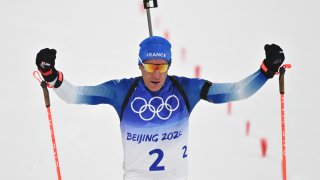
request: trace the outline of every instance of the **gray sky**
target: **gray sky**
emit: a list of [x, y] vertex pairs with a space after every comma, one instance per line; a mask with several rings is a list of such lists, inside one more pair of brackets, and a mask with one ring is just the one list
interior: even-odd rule
[[[148, 35], [146, 14], [141, 10], [141, 1], [105, 1], [100, 0], [84, 1], [11, 0], [7, 1], [1, 0], [0, 5], [0, 74], [2, 78], [0, 109], [0, 178], [13, 180], [28, 179], [56, 179], [49, 127], [41, 89], [31, 73], [37, 68], [34, 63], [37, 52], [46, 47], [58, 49], [56, 68], [64, 72], [66, 79], [78, 85], [93, 85], [109, 80], [139, 75], [137, 64], [138, 43]], [[319, 178], [317, 166], [320, 162], [318, 154], [320, 150], [319, 138], [318, 103], [320, 99], [318, 79], [318, 57], [320, 37], [320, 4], [317, 0], [291, 1], [261, 0], [188, 1], [178, 0], [172, 1], [158, 0], [159, 8], [151, 10], [155, 35], [168, 35], [173, 47], [173, 65], [168, 74], [193, 77], [195, 65], [201, 65], [201, 77], [216, 82], [224, 82], [237, 81], [256, 71], [264, 58], [264, 44], [275, 43], [282, 47], [286, 56], [286, 63], [291, 63], [294, 67], [286, 72], [286, 102], [288, 179], [314, 180]], [[261, 179], [281, 179], [281, 150], [280, 107], [277, 77], [269, 81], [257, 94], [247, 100], [233, 103], [233, 115], [226, 116], [226, 105], [217, 105], [201, 102], [195, 109], [191, 116], [190, 133], [190, 179], [213, 179], [230, 180], [235, 178], [248, 180]], [[70, 105], [63, 103], [52, 91], [51, 95], [53, 116], [63, 179], [122, 179], [122, 149], [118, 119], [114, 110], [109, 105], [89, 106]], [[264, 137], [268, 139], [268, 158], [261, 158], [259, 140]], [[244, 136], [244, 123], [249, 120], [252, 124], [252, 133], [249, 138]], [[181, 53], [183, 48], [186, 52], [183, 60]]]

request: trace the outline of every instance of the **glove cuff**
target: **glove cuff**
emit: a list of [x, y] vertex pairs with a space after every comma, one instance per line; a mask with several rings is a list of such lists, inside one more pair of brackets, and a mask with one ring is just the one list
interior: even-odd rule
[[60, 71], [58, 71], [58, 76], [55, 83], [53, 87], [56, 88], [60, 87], [63, 81], [63, 73]]
[[51, 82], [55, 80], [58, 75], [58, 71], [54, 68], [51, 68], [51, 69], [45, 72], [43, 70], [39, 69], [38, 69], [40, 72], [43, 78], [46, 82]]
[[269, 78], [273, 78], [273, 77], [276, 73], [276, 72], [267, 67], [265, 63], [263, 62], [265, 61], [263, 61], [260, 67], [261, 72], [268, 78], [271, 79]]

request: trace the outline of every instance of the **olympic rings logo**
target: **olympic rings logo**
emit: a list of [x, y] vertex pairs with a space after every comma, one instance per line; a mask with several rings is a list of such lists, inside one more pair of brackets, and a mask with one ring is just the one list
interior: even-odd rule
[[[134, 113], [139, 114], [140, 118], [145, 121], [149, 121], [153, 119], [156, 116], [162, 120], [166, 120], [170, 118], [173, 112], [177, 110], [179, 106], [179, 101], [178, 97], [174, 95], [170, 95], [164, 102], [164, 99], [158, 96], [151, 98], [147, 103], [147, 100], [141, 97], [136, 97], [131, 103], [131, 108]], [[177, 104], [175, 105], [169, 104], [168, 101], [170, 100], [175, 100]], [[140, 108], [136, 108], [135, 109], [134, 104], [141, 104], [142, 102], [142, 106]], [[160, 102], [161, 103], [157, 105], [153, 105], [155, 100], [159, 100]], [[145, 117], [145, 116], [147, 112], [151, 112], [152, 115], [149, 117]], [[161, 115], [161, 113], [159, 113], [163, 111], [167, 111], [167, 115]]]

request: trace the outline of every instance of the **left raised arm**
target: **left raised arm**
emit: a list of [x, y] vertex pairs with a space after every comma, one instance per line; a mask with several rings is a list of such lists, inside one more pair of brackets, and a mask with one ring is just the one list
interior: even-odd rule
[[208, 90], [207, 99], [209, 102], [218, 103], [225, 103], [227, 102], [241, 100], [249, 97], [256, 93], [267, 81], [268, 79], [273, 77], [278, 71], [285, 58], [283, 51], [278, 45], [273, 44], [271, 45], [265, 45], [264, 50], [265, 48], [266, 57], [263, 62], [259, 70], [249, 76], [238, 82], [234, 83], [213, 83]]

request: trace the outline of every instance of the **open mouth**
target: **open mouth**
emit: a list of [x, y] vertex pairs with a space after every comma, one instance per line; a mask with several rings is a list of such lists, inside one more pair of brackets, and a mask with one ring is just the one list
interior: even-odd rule
[[152, 84], [156, 85], [160, 83], [160, 81], [151, 81]]

